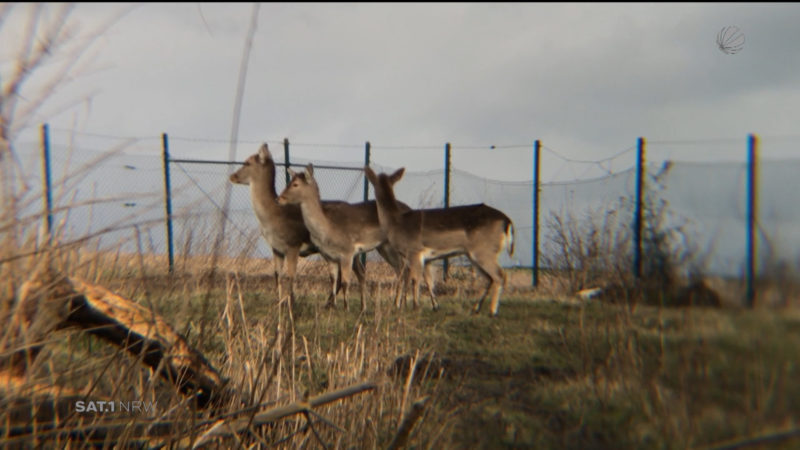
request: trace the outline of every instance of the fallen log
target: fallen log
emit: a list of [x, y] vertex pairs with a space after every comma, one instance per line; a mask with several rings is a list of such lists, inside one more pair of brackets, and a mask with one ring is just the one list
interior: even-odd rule
[[[262, 405], [236, 407], [233, 400], [249, 397], [232, 389], [212, 365], [162, 318], [148, 309], [104, 288], [76, 278], [64, 276], [45, 265], [22, 286], [10, 314], [0, 319], [9, 325], [0, 339], [0, 407], [4, 412], [0, 426], [0, 446], [26, 446], [34, 442], [61, 442], [68, 440], [104, 446], [122, 442], [128, 445], [147, 447], [173, 445], [198, 447], [217, 439], [236, 435], [250, 428], [273, 423], [296, 414], [309, 414], [316, 407], [375, 389], [375, 383], [362, 383], [302, 401], [261, 411]], [[73, 417], [76, 401], [88, 399], [86, 395], [58, 387], [36, 384], [27, 377], [44, 345], [55, 331], [67, 328], [79, 328], [125, 350], [192, 399], [197, 407], [195, 420], [188, 424], [185, 417], [179, 422], [169, 419], [142, 417], [105, 419], [96, 414], [82, 415], [76, 422], [63, 419]], [[234, 411], [221, 415], [223, 405], [234, 406]], [[211, 408], [211, 416], [203, 415], [200, 410]]]
[[0, 355], [0, 370], [7, 370], [14, 376], [20, 377], [26, 373], [41, 350], [49, 334], [57, 330], [72, 327], [79, 328], [125, 350], [156, 371], [159, 376], [176, 386], [182, 394], [194, 396], [199, 409], [221, 404], [231, 398], [233, 392], [227, 388], [227, 382], [212, 365], [162, 318], [146, 308], [104, 288], [79, 279], [60, 275], [46, 266], [22, 286], [2, 347], [9, 350]]
[[317, 407], [371, 390], [378, 386], [374, 383], [368, 382], [355, 385], [332, 392], [319, 395], [302, 402], [297, 402], [263, 411], [251, 417], [244, 417], [229, 421], [223, 420], [218, 421], [205, 432], [199, 440], [191, 446], [195, 448], [205, 445], [215, 438], [230, 436], [241, 433], [251, 427], [274, 423], [279, 420], [290, 416], [307, 412]]

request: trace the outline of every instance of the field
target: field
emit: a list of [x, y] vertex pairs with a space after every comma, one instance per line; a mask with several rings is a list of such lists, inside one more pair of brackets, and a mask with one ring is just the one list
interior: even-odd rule
[[[245, 241], [193, 219], [171, 272], [164, 256], [147, 254], [141, 231], [151, 224], [131, 211], [103, 214], [121, 231], [134, 233], [139, 253], [99, 252], [103, 231], [65, 243], [67, 218], [45, 226], [47, 214], [77, 216], [93, 226], [94, 205], [137, 206], [93, 184], [91, 200], [77, 197], [79, 184], [102, 158], [69, 172], [43, 195], [35, 191], [38, 176], [24, 166], [17, 139], [37, 122], [92, 108], [92, 98], [47, 100], [83, 74], [93, 73], [82, 55], [99, 55], [92, 48], [118, 18], [84, 35], [68, 17], [72, 6], [31, 6], [28, 18], [11, 16], [11, 3], [0, 5], [0, 29], [10, 30], [0, 93], [0, 385], [0, 448], [239, 448], [456, 449], [545, 448], [571, 449], [800, 448], [800, 287], [798, 265], [779, 263], [768, 251], [759, 270], [757, 307], [743, 308], [742, 281], [707, 278], [702, 258], [670, 216], [659, 190], [669, 164], [645, 184], [644, 202], [621, 196], [617, 204], [535, 225], [543, 240], [541, 264], [561, 271], [542, 274], [540, 287], [532, 288], [528, 270], [510, 269], [497, 317], [471, 314], [472, 302], [483, 293], [484, 283], [470, 268], [454, 265], [436, 289], [441, 309], [433, 312], [426, 295], [418, 307], [397, 309], [391, 302], [394, 276], [384, 263], [368, 263], [368, 308], [361, 312], [354, 288], [347, 308], [326, 309], [327, 273], [318, 262], [301, 260], [294, 303], [279, 295], [270, 260], [222, 257], [237, 243], [244, 254], [259, 237], [256, 232]], [[237, 85], [230, 144], [238, 141], [247, 65], [258, 13], [254, 7]], [[139, 186], [155, 182], [134, 165], [118, 165], [119, 176], [100, 166], [101, 181]], [[643, 213], [637, 229], [645, 276], [630, 277], [632, 232], [625, 223], [635, 210]], [[599, 285], [608, 290], [590, 300], [576, 292]], [[77, 112], [71, 130], [92, 129]], [[125, 105], [125, 121], [132, 120], [142, 105]], [[81, 148], [70, 131], [67, 154]], [[107, 148], [109, 156], [129, 145], [121, 141]], [[231, 203], [227, 199], [213, 211], [227, 214]], [[189, 149], [202, 148], [193, 138]]]
[[[540, 289], [531, 289], [529, 271], [511, 270], [497, 318], [470, 314], [471, 303], [483, 292], [483, 280], [475, 280], [469, 268], [451, 267], [449, 280], [436, 286], [442, 310], [433, 313], [426, 296], [418, 309], [396, 310], [390, 301], [392, 277], [384, 263], [368, 262], [368, 310], [360, 315], [357, 295], [350, 295], [349, 310], [324, 308], [328, 280], [316, 262], [301, 262], [294, 308], [278, 301], [269, 261], [218, 260], [212, 274], [209, 260], [178, 261], [176, 274], [164, 275], [165, 259], [147, 256], [74, 255], [62, 267], [155, 311], [188, 339], [237, 388], [274, 407], [369, 380], [377, 388], [315, 410], [320, 416], [294, 416], [213, 442], [223, 446], [388, 448], [398, 436], [399, 424], [415, 406], [420, 414], [407, 436], [406, 446], [417, 448], [705, 448], [746, 445], [756, 448], [796, 448], [800, 443], [798, 434], [799, 398], [800, 311], [791, 307], [748, 310], [727, 303], [721, 308], [672, 308], [581, 299], [555, 288], [554, 275], [544, 275]], [[153, 380], [152, 372], [118, 349], [82, 332], [61, 331], [46, 345], [22, 392], [45, 383], [107, 398], [158, 399], [158, 414], [189, 422], [193, 411], [169, 384]], [[165, 441], [168, 448], [187, 444], [180, 437], [197, 438], [197, 431]]]

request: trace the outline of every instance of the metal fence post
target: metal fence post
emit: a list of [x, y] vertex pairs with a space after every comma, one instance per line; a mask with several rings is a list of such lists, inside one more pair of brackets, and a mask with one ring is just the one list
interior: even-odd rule
[[288, 186], [290, 182], [290, 177], [289, 173], [290, 163], [289, 142], [288, 138], [284, 138], [284, 148], [285, 170], [285, 185]]
[[533, 209], [532, 264], [532, 284], [534, 287], [538, 286], [538, 275], [539, 269], [538, 265], [539, 255], [539, 212], [540, 172], [540, 149], [541, 147], [540, 140], [536, 140], [534, 146], [534, 164], [533, 168], [534, 172], [533, 195]]
[[[445, 146], [445, 160], [444, 183], [444, 208], [449, 208], [450, 202], [450, 183], [451, 161], [451, 145], [448, 141]], [[448, 277], [449, 264], [448, 263], [448, 258], [444, 258], [443, 263], [443, 281], [447, 281]]]
[[[366, 173], [364, 173], [363, 186], [363, 201], [366, 202], [369, 200], [369, 182], [366, 176]], [[368, 140], [365, 144], [365, 166], [369, 166], [371, 157], [371, 145]], [[366, 265], [366, 253], [362, 253], [361, 258], [362, 264]]]
[[[366, 173], [364, 173], [363, 177], [363, 197], [365, 203], [369, 200], [369, 182], [366, 176]], [[371, 158], [371, 145], [368, 140], [365, 144], [365, 166], [369, 166]]]
[[757, 173], [758, 151], [758, 137], [754, 134], [748, 135], [747, 192], [747, 197], [746, 252], [746, 303], [748, 308], [754, 308], [756, 296], [755, 287], [756, 265], [756, 253], [757, 249], [756, 240], [757, 194]]
[[48, 244], [52, 242], [52, 235], [53, 223], [52, 208], [53, 204], [52, 197], [51, 159], [50, 152], [49, 127], [46, 123], [42, 125], [41, 133], [42, 143], [43, 184], [45, 223], [45, 231]]
[[165, 220], [166, 226], [169, 273], [172, 274], [174, 270], [174, 255], [173, 236], [172, 213], [171, 195], [170, 174], [169, 166], [170, 160], [169, 156], [168, 135], [164, 132], [162, 136], [163, 162], [165, 194]]
[[634, 218], [634, 251], [633, 272], [636, 279], [641, 278], [642, 274], [642, 242], [643, 218], [644, 173], [645, 138], [639, 137], [637, 145], [636, 200]]

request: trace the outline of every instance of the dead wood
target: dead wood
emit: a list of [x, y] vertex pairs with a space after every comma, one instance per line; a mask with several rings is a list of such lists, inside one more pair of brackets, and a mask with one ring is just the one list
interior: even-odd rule
[[297, 402], [267, 410], [250, 417], [245, 417], [230, 421], [217, 421], [192, 447], [198, 447], [206, 444], [214, 438], [228, 436], [241, 433], [253, 426], [259, 426], [272, 423], [284, 418], [294, 415], [307, 412], [317, 407], [371, 390], [377, 387], [375, 383], [367, 382], [345, 388], [313, 397], [304, 402]]
[[[224, 416], [214, 415], [218, 409], [214, 408], [210, 419], [198, 410], [230, 404], [232, 399], [249, 397], [231, 389], [215, 368], [161, 317], [146, 308], [103, 287], [59, 274], [45, 263], [20, 289], [13, 307], [6, 317], [0, 318], [9, 325], [0, 337], [0, 404], [6, 412], [4, 428], [0, 427], [2, 445], [28, 445], [30, 441], [77, 440], [86, 444], [106, 445], [122, 438], [128, 445], [155, 446], [174, 444], [199, 446], [212, 440], [236, 435], [252, 427], [273, 423], [292, 415], [309, 413], [313, 408], [376, 388], [375, 383], [364, 383], [314, 397], [306, 401], [260, 411], [261, 405], [241, 408]], [[52, 338], [52, 333], [63, 328], [79, 328], [125, 350], [193, 400], [198, 409], [195, 423], [190, 424], [145, 417], [104, 419], [100, 415], [82, 413], [76, 418], [73, 410], [78, 400], [106, 400], [54, 386], [34, 385], [27, 377], [45, 343]]]
[[410, 409], [406, 414], [393, 440], [388, 447], [391, 450], [402, 448], [406, 443], [413, 427], [423, 413], [425, 406], [429, 399], [430, 398], [426, 396], [413, 403]]
[[0, 370], [10, 371], [13, 376], [23, 376], [29, 369], [51, 333], [59, 329], [77, 327], [123, 349], [156, 371], [160, 376], [174, 385], [184, 394], [194, 396], [200, 409], [229, 400], [232, 393], [226, 387], [226, 382], [215, 368], [162, 318], [151, 311], [102, 287], [74, 278], [59, 275], [48, 267], [41, 270], [21, 287], [18, 303], [12, 315], [3, 348], [8, 350], [0, 357]]
[[[228, 414], [224, 418], [198, 419], [194, 424], [187, 424], [185, 418], [179, 422], [149, 418], [137, 417], [133, 420], [127, 418], [97, 421], [99, 416], [92, 414], [82, 414], [80, 422], [72, 424], [68, 427], [61, 426], [52, 419], [57, 408], [64, 417], [80, 396], [65, 396], [58, 398], [17, 399], [9, 405], [27, 414], [34, 409], [42, 418], [51, 417], [45, 421], [33, 421], [26, 415], [27, 421], [11, 427], [3, 433], [6, 437], [0, 442], [4, 445], [24, 444], [33, 436], [43, 441], [74, 439], [86, 444], [100, 444], [112, 442], [124, 435], [128, 436], [125, 441], [128, 445], [148, 447], [176, 446], [180, 448], [201, 447], [216, 439], [229, 437], [240, 434], [251, 428], [271, 424], [293, 415], [308, 413], [315, 408], [377, 388], [374, 383], [362, 383], [313, 397], [305, 401], [271, 408], [254, 414], [247, 408]], [[183, 429], [181, 433], [175, 433], [176, 429]]]

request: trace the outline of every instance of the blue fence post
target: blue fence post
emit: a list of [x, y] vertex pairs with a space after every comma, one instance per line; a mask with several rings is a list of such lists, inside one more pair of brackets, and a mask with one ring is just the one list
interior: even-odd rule
[[634, 218], [634, 251], [633, 272], [636, 279], [641, 278], [642, 274], [642, 242], [643, 220], [644, 172], [645, 147], [646, 143], [644, 137], [639, 137], [637, 145], [636, 200]]
[[[366, 176], [366, 173], [364, 173], [363, 180], [363, 199], [366, 203], [369, 199], [369, 182]], [[369, 166], [371, 158], [371, 145], [368, 140], [365, 144], [365, 166]]]
[[[369, 200], [369, 182], [366, 176], [366, 173], [364, 173], [363, 178], [363, 201], [366, 202]], [[371, 145], [368, 140], [365, 144], [365, 166], [369, 166], [371, 157]], [[361, 257], [362, 264], [366, 264], [366, 253], [363, 253]]]
[[51, 156], [50, 153], [49, 126], [45, 123], [41, 127], [42, 149], [44, 204], [45, 212], [45, 231], [48, 244], [52, 242], [53, 221], [52, 210], [53, 203], [52, 198]]
[[[451, 161], [451, 145], [449, 142], [445, 144], [445, 160], [444, 183], [444, 208], [449, 208], [450, 200], [450, 183]], [[443, 281], [447, 281], [449, 269], [448, 258], [444, 258], [443, 263]]]
[[756, 265], [756, 253], [757, 249], [756, 242], [757, 194], [757, 173], [758, 151], [758, 137], [754, 134], [748, 135], [747, 192], [747, 199], [746, 251], [746, 303], [748, 308], [753, 308], [755, 305], [756, 294], [755, 287]]
[[285, 186], [288, 186], [291, 178], [289, 174], [290, 163], [289, 142], [288, 138], [284, 138], [284, 148], [285, 170]]
[[540, 140], [536, 140], [534, 146], [534, 152], [533, 169], [534, 173], [533, 194], [533, 212], [532, 249], [532, 284], [534, 287], [538, 286], [538, 275], [539, 269], [538, 265], [539, 255], [539, 222], [540, 178], [540, 151], [541, 147]]
[[165, 194], [165, 214], [167, 245], [169, 269], [171, 275], [174, 271], [174, 254], [173, 237], [172, 214], [171, 194], [170, 175], [169, 165], [170, 161], [169, 155], [168, 136], [165, 132], [162, 136], [163, 162]]

